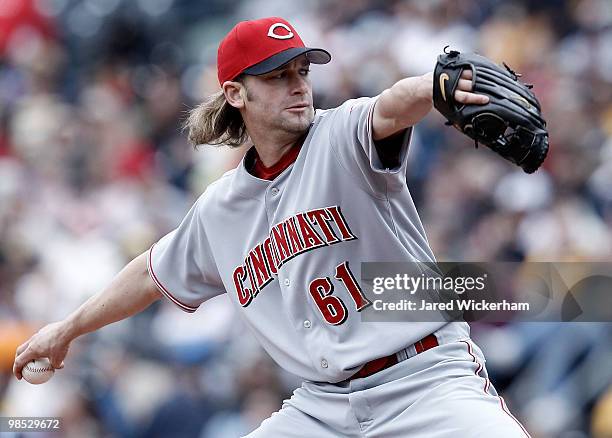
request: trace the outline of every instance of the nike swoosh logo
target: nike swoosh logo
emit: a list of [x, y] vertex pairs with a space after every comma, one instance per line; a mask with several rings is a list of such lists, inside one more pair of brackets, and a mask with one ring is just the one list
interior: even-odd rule
[[439, 83], [441, 91], [442, 96], [445, 102], [447, 100], [446, 97], [445, 86], [445, 82], [449, 80], [450, 79], [448, 75], [449, 74], [444, 73], [440, 75], [439, 79]]

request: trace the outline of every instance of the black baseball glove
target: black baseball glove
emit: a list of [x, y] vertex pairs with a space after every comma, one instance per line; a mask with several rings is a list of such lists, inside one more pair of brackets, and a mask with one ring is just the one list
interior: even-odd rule
[[[504, 62], [504, 69], [485, 57], [475, 54], [465, 54], [452, 50], [439, 56], [434, 72], [433, 99], [435, 108], [448, 119], [447, 125], [452, 125], [475, 141], [476, 147], [480, 143], [485, 145], [506, 159], [520, 166], [527, 173], [531, 173], [538, 169], [546, 157], [548, 150], [548, 134], [546, 128], [546, 121], [542, 118], [540, 105], [535, 95], [531, 90], [532, 86], [518, 80], [519, 75], [510, 69]], [[479, 105], [475, 104], [465, 105], [455, 101], [454, 96], [461, 74], [466, 69], [472, 69], [472, 92], [486, 95], [490, 98], [487, 104]]]

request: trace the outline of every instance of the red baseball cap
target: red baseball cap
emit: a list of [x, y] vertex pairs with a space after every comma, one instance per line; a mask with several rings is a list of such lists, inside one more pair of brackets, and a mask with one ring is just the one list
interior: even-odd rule
[[242, 73], [253, 75], [260, 75], [274, 70], [303, 54], [307, 54], [307, 58], [311, 63], [320, 64], [328, 63], [331, 59], [331, 55], [326, 50], [306, 47], [295, 29], [285, 19], [278, 17], [269, 17], [256, 20], [239, 22], [226, 36], [221, 42], [218, 49], [217, 60], [218, 79], [220, 84], [233, 79]]

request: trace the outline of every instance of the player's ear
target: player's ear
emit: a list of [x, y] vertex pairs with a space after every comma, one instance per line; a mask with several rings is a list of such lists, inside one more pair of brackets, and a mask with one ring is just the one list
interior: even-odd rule
[[243, 108], [245, 105], [246, 90], [243, 83], [235, 81], [227, 81], [223, 83], [222, 88], [223, 92], [228, 103], [232, 106], [239, 109]]

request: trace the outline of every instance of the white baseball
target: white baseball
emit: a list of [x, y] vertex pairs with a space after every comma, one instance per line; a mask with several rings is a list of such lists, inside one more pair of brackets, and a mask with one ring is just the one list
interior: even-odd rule
[[28, 362], [22, 370], [22, 375], [24, 379], [28, 382], [32, 384], [41, 384], [46, 382], [53, 376], [55, 371], [50, 362], [46, 357], [41, 359], [36, 359], [32, 361]]

